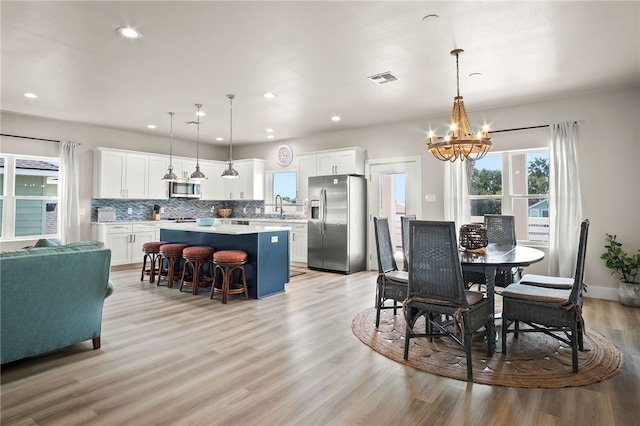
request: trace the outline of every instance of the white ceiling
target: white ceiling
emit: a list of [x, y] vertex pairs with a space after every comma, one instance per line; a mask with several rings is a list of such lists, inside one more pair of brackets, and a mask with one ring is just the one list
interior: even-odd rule
[[[275, 141], [332, 131], [449, 114], [455, 93], [455, 58], [448, 53], [456, 47], [466, 50], [460, 57], [461, 94], [472, 117], [475, 110], [603, 89], [640, 85], [640, 4], [636, 2], [525, 2], [406, 2], [402, 1], [192, 2], [99, 2], [15, 2], [1, 1], [2, 51], [1, 110], [5, 111], [87, 123], [162, 136], [169, 135], [169, 111], [175, 111], [174, 138], [195, 140], [195, 128], [183, 123], [195, 119], [195, 103], [201, 103], [207, 115], [202, 119], [201, 143], [229, 144], [229, 102], [225, 94], [234, 93], [234, 143], [267, 142], [265, 128], [274, 128]], [[401, 80], [379, 86], [365, 77], [388, 70]], [[123, 39], [115, 28], [129, 25], [142, 32], [142, 39]], [[266, 101], [261, 94], [271, 91], [279, 96]], [[28, 100], [22, 93], [35, 92], [40, 98]], [[343, 118], [338, 124], [329, 119], [335, 113]], [[159, 126], [155, 131], [145, 128], [150, 122]], [[440, 16], [423, 20], [428, 13]], [[468, 77], [478, 71], [481, 77]], [[214, 141], [220, 135], [225, 142]]]

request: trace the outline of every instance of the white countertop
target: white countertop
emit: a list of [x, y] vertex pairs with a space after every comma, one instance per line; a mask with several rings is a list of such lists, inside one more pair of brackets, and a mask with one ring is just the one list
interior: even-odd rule
[[217, 224], [213, 226], [199, 226], [194, 223], [175, 223], [163, 222], [159, 224], [159, 229], [175, 230], [210, 233], [233, 235], [238, 235], [260, 233], [279, 231], [289, 231], [289, 227], [283, 226], [255, 225], [231, 225]]

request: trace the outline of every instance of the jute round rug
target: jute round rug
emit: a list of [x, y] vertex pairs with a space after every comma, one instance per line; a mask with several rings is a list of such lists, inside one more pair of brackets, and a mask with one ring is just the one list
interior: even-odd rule
[[[579, 353], [579, 373], [572, 373], [571, 347], [543, 333], [522, 333], [514, 340], [512, 333], [508, 335], [507, 355], [501, 354], [500, 327], [496, 327], [499, 340], [496, 344], [496, 351], [492, 357], [488, 357], [482, 335], [474, 336], [472, 356], [474, 383], [529, 388], [552, 388], [582, 386], [602, 381], [618, 373], [624, 365], [623, 354], [603, 336], [590, 329], [586, 329], [584, 345], [586, 350]], [[381, 312], [380, 328], [375, 328], [376, 308], [370, 308], [356, 315], [352, 322], [353, 332], [362, 342], [381, 354], [393, 360], [427, 372], [455, 379], [466, 381], [466, 358], [463, 348], [447, 337], [435, 338], [432, 343], [426, 338], [412, 338], [408, 361], [403, 360], [405, 326], [405, 322], [401, 312], [395, 317], [391, 309]], [[417, 330], [424, 330], [424, 320], [420, 319], [417, 325]]]

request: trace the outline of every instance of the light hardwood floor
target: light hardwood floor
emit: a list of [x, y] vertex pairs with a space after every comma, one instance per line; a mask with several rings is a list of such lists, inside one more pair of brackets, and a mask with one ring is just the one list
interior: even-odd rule
[[351, 332], [351, 320], [359, 312], [373, 305], [376, 274], [369, 271], [348, 276], [310, 271], [291, 279], [285, 293], [258, 300], [233, 299], [226, 306], [204, 294], [197, 296], [139, 281], [139, 269], [112, 272], [116, 292], [105, 301], [101, 350], [92, 350], [90, 341], [41, 356], [2, 366], [1, 405], [1, 425], [57, 424], [144, 425], [418, 425], [495, 425], [632, 425], [640, 422], [640, 309], [625, 308], [616, 302], [586, 299], [584, 311], [587, 325], [606, 336], [625, 353], [624, 371], [609, 380], [585, 387], [556, 389], [524, 389], [486, 386], [443, 378], [407, 367], [383, 357], [360, 342]]

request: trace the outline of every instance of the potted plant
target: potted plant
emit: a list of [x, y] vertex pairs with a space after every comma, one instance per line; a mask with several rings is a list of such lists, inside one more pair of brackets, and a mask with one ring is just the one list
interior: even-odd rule
[[606, 267], [612, 270], [611, 274], [617, 274], [620, 278], [620, 283], [618, 295], [620, 303], [627, 306], [640, 307], [640, 284], [636, 279], [640, 271], [640, 250], [634, 255], [628, 255], [622, 248], [622, 243], [618, 242], [616, 235], [606, 234], [605, 253], [601, 254], [601, 259], [605, 260]]

